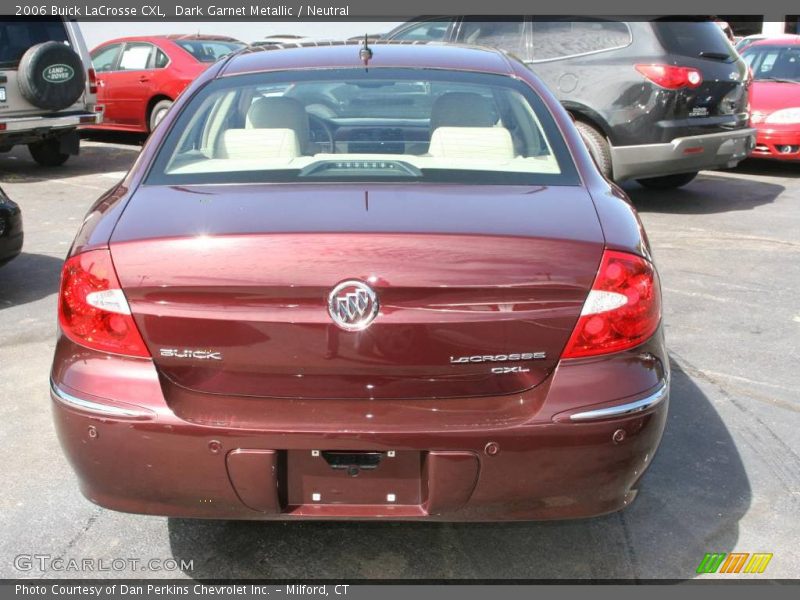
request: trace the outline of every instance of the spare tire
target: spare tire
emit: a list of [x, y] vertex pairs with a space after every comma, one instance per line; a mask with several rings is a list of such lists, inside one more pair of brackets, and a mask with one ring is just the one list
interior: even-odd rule
[[75, 103], [85, 91], [85, 76], [84, 67], [79, 55], [63, 43], [50, 41], [35, 45], [28, 49], [22, 57], [18, 69], [18, 84], [20, 92], [24, 99], [37, 107], [48, 110], [60, 110], [68, 107]]

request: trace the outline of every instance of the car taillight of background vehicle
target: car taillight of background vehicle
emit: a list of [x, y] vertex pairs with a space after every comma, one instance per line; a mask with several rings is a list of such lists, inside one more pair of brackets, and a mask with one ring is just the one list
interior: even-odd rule
[[63, 267], [59, 300], [59, 323], [65, 335], [78, 344], [101, 351], [137, 357], [151, 357], [130, 313], [129, 305], [120, 285], [108, 250], [92, 250], [69, 258]]
[[605, 250], [595, 281], [582, 309], [581, 314], [563, 354], [562, 358], [579, 358], [616, 352], [637, 346], [655, 333], [661, 318], [661, 293], [657, 274], [651, 263], [642, 257], [622, 252]]
[[96, 72], [94, 68], [88, 68], [88, 74], [89, 92], [92, 94], [97, 94], [98, 90]]
[[662, 64], [639, 64], [635, 66], [636, 70], [646, 78], [657, 85], [666, 89], [674, 90], [684, 88], [688, 88], [693, 89], [699, 87], [703, 81], [702, 75], [699, 70], [693, 68]]

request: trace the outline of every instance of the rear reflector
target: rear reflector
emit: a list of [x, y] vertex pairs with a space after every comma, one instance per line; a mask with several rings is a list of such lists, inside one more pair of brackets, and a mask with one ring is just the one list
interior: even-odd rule
[[65, 335], [78, 344], [101, 351], [137, 357], [151, 357], [143, 341], [130, 312], [129, 306], [120, 285], [108, 250], [94, 250], [68, 258], [63, 268], [59, 301], [59, 322]]
[[661, 296], [657, 273], [650, 262], [639, 256], [622, 252], [605, 250], [595, 281], [582, 309], [581, 314], [564, 351], [562, 358], [574, 358], [592, 356], [616, 352], [637, 346], [654, 334], [660, 322], [661, 314]]
[[646, 78], [657, 85], [666, 89], [674, 90], [684, 88], [697, 88], [702, 84], [703, 80], [702, 75], [699, 70], [692, 68], [672, 65], [658, 64], [639, 64], [635, 66], [636, 70]]

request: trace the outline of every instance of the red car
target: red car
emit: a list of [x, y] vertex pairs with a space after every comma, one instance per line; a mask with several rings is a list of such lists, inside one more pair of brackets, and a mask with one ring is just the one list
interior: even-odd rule
[[[241, 52], [209, 68], [175, 104], [123, 182], [98, 201], [80, 229], [63, 269], [59, 301], [60, 330], [51, 377], [54, 418], [61, 443], [88, 499], [114, 510], [173, 516], [250, 519], [377, 519], [500, 520], [582, 517], [615, 511], [629, 505], [659, 443], [667, 416], [669, 363], [662, 332], [659, 280], [640, 220], [625, 194], [601, 175], [565, 109], [531, 71], [507, 53], [471, 46], [354, 44]], [[308, 109], [327, 97], [325, 116]]]
[[779, 38], [759, 40], [745, 49], [742, 56], [752, 69], [754, 79], [750, 89], [751, 122], [757, 131], [757, 139], [755, 148], [751, 154], [752, 157], [794, 161], [800, 160], [800, 36], [787, 36]]
[[168, 35], [164, 36], [131, 37], [115, 39], [100, 45], [91, 52], [92, 61], [97, 74], [98, 94], [98, 103], [104, 107], [104, 116], [102, 124], [90, 128], [144, 132], [152, 131], [165, 114], [179, 94], [201, 73], [212, 63], [224, 56], [242, 48], [247, 45], [229, 37], [202, 35]]

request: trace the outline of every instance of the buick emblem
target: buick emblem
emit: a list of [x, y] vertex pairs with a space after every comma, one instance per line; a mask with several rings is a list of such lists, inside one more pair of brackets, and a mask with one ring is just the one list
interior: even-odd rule
[[367, 328], [379, 313], [379, 301], [375, 292], [363, 282], [355, 280], [347, 280], [335, 286], [328, 296], [328, 311], [335, 324], [346, 331], [359, 331]]

